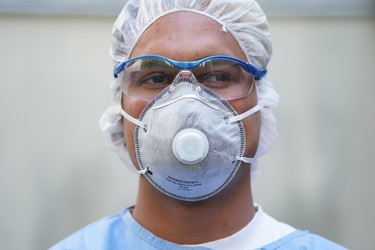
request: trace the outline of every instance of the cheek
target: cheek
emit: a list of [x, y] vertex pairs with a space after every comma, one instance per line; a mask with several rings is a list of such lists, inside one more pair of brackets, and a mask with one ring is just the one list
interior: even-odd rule
[[[242, 121], [245, 129], [246, 143], [245, 156], [250, 157], [254, 156], [258, 147], [259, 141], [261, 121], [260, 116], [260, 112], [256, 112]], [[241, 114], [254, 107], [257, 103], [257, 96], [255, 92], [254, 92], [248, 96], [248, 97], [229, 102], [235, 109], [239, 113], [237, 114]]]
[[246, 146], [245, 155], [249, 157], [253, 157], [255, 154], [257, 150], [259, 144], [260, 128], [260, 113], [258, 112], [243, 120], [246, 136]]
[[[131, 97], [127, 96], [123, 96], [122, 101], [122, 106], [125, 111], [130, 115], [135, 118], [138, 118], [140, 114], [149, 101], [144, 99]], [[125, 142], [130, 156], [132, 160], [133, 164], [139, 168], [136, 160], [136, 156], [134, 142], [134, 133], [135, 125], [124, 118], [123, 119], [122, 124], [123, 122], [124, 136]]]

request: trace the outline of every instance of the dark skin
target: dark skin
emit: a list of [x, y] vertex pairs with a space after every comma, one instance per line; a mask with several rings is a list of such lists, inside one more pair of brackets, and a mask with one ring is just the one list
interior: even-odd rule
[[[250, 222], [256, 211], [253, 205], [253, 200], [251, 190], [250, 165], [243, 163], [232, 181], [219, 193], [205, 200], [197, 202], [185, 202], [167, 196], [156, 189], [142, 176], [139, 177], [139, 184], [136, 205], [132, 212], [133, 217], [144, 227], [159, 237], [180, 244], [197, 244], [217, 240], [231, 235], [239, 231]], [[199, 14], [187, 12], [175, 12], [167, 15], [159, 19], [148, 28], [142, 35], [131, 53], [131, 57], [135, 57], [150, 54], [157, 54], [181, 61], [191, 61], [212, 55], [227, 55], [246, 61], [246, 58], [236, 41], [229, 32], [224, 32], [219, 24], [210, 18]], [[246, 134], [246, 146], [245, 155], [249, 157], [254, 156], [259, 142], [260, 120], [260, 115], [257, 113], [243, 120]], [[124, 110], [134, 117], [138, 116], [150, 100], [124, 96], [122, 103]], [[255, 106], [258, 101], [255, 88], [249, 95], [243, 98], [229, 101], [236, 110], [240, 114]], [[123, 118], [125, 141], [134, 165], [138, 167], [135, 155], [134, 144], [134, 125]]]

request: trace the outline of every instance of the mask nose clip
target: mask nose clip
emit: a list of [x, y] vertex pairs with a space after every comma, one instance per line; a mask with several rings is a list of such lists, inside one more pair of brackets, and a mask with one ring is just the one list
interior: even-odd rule
[[[173, 81], [170, 85], [166, 90], [167, 95], [161, 94], [164, 96], [160, 98], [161, 101], [164, 97], [164, 101], [159, 104], [160, 105], [155, 105], [152, 109], [154, 110], [162, 108], [174, 103], [183, 99], [194, 99], [217, 111], [221, 109], [219, 106], [211, 102], [211, 100], [206, 97], [202, 95], [204, 91], [204, 89], [200, 83], [198, 82], [193, 73], [187, 70], [183, 70], [178, 73]], [[167, 99], [174, 94], [172, 93], [178, 88], [182, 91], [188, 91], [184, 93], [177, 95], [178, 96], [171, 99]]]
[[168, 89], [168, 93], [169, 93], [173, 92], [176, 88], [178, 84], [183, 83], [187, 83], [191, 84], [193, 89], [198, 92], [201, 92], [202, 90], [201, 86], [192, 72], [187, 70], [181, 70], [176, 76], [172, 83], [169, 87]]

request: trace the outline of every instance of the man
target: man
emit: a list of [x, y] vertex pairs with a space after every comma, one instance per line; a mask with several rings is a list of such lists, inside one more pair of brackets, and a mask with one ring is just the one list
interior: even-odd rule
[[264, 76], [272, 50], [267, 20], [259, 5], [254, 0], [214, 1], [172, 1], [130, 0], [123, 9], [114, 26], [111, 55], [115, 62], [115, 80], [112, 87], [118, 104], [108, 109], [101, 120], [102, 129], [111, 134], [112, 147], [126, 163], [139, 173], [139, 188], [135, 206], [87, 226], [53, 247], [52, 249], [293, 249], [345, 249], [320, 237], [279, 222], [264, 213], [259, 205], [254, 205], [251, 190], [251, 177], [257, 174], [257, 158], [268, 150], [276, 137], [275, 119], [268, 108], [278, 104], [278, 96]]

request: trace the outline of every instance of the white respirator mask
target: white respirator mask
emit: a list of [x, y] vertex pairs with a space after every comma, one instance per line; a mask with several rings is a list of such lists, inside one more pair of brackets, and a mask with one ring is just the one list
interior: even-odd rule
[[136, 125], [134, 134], [136, 158], [140, 169], [139, 173], [143, 175], [156, 189], [169, 196], [183, 201], [198, 201], [211, 197], [223, 189], [234, 177], [242, 162], [253, 163], [253, 158], [244, 157], [246, 138], [242, 120], [260, 110], [262, 106], [257, 105], [239, 116], [231, 105], [221, 97], [208, 88], [198, 82], [190, 71], [181, 71], [175, 78], [172, 83], [158, 95], [146, 106], [137, 120], [121, 108], [120, 113], [129, 121]]

